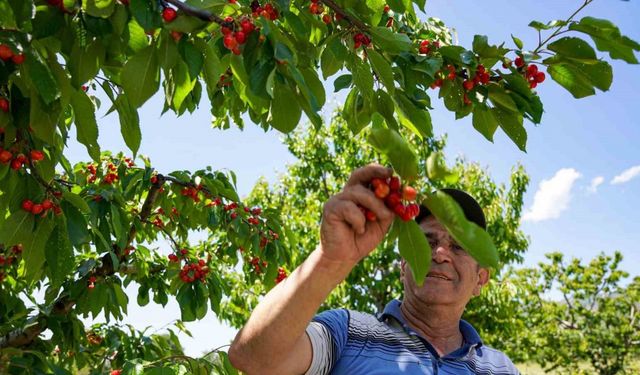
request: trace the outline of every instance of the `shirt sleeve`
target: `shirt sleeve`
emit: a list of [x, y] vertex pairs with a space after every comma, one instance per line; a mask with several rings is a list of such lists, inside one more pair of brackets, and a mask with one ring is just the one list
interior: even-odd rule
[[337, 310], [327, 310], [315, 316], [307, 327], [306, 332], [310, 339], [313, 351], [311, 365], [305, 375], [328, 375], [339, 358], [347, 342], [348, 332], [349, 314], [347, 310], [343, 309]]

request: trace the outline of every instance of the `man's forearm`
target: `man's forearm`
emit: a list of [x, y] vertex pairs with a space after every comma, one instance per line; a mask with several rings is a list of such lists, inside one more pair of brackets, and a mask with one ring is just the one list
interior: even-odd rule
[[270, 291], [255, 309], [246, 325], [237, 335], [230, 351], [231, 356], [251, 367], [274, 368], [285, 358], [290, 354], [293, 347], [304, 333], [307, 326], [321, 305], [333, 289], [346, 278], [353, 265], [327, 261], [321, 257], [321, 252], [316, 250], [286, 279]]

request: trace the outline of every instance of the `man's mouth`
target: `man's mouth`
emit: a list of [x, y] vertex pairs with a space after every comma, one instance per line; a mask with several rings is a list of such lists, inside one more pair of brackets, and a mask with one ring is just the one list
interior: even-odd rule
[[441, 274], [428, 274], [427, 277], [435, 278], [444, 280], [449, 281], [451, 280], [447, 277]]

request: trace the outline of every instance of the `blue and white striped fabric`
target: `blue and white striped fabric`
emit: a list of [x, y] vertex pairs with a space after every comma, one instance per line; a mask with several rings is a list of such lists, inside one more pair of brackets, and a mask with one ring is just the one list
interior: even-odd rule
[[345, 309], [329, 310], [318, 314], [306, 329], [312, 343], [313, 351], [312, 363], [306, 375], [379, 375], [402, 374], [410, 375], [455, 374], [475, 374], [510, 375], [519, 373], [507, 356], [499, 351], [484, 345], [475, 329], [464, 320], [460, 320], [460, 329], [465, 342], [461, 348], [441, 358], [429, 343], [407, 325], [400, 312], [400, 301], [394, 299], [386, 307], [382, 315], [378, 319], [373, 315]]

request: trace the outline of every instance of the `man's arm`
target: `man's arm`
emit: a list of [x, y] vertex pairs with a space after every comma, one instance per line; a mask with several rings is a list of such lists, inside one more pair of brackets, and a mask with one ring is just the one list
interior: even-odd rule
[[[234, 366], [248, 374], [276, 375], [303, 374], [309, 367], [313, 355], [310, 340], [304, 331], [320, 306], [335, 287], [344, 280], [353, 267], [382, 241], [393, 219], [393, 213], [365, 186], [373, 177], [388, 178], [392, 171], [378, 165], [370, 165], [354, 171], [344, 191], [332, 198], [324, 205], [320, 246], [286, 279], [270, 291], [255, 309], [247, 323], [237, 335], [229, 351], [230, 360]], [[368, 223], [357, 205], [365, 207], [374, 212], [378, 219]]]

